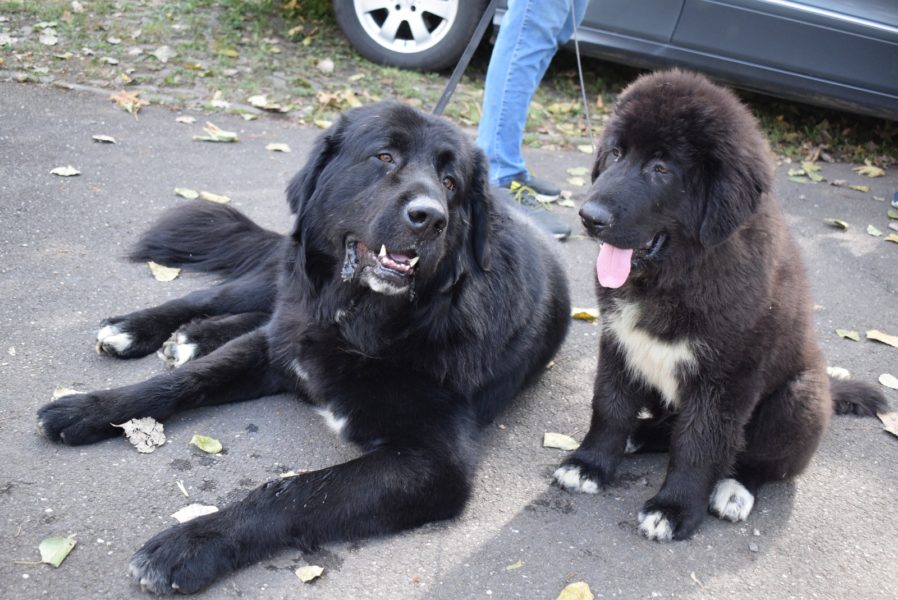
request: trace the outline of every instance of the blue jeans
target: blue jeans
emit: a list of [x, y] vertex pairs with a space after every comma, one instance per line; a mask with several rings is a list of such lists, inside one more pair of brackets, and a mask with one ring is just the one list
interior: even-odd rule
[[[510, 0], [508, 10], [504, 15], [488, 68], [485, 84], [482, 117], [480, 122], [477, 143], [485, 152], [489, 160], [491, 184], [506, 185], [513, 179], [528, 179], [529, 175], [521, 153], [522, 140], [530, 102], [550, 63], [559, 46], [571, 38], [574, 26], [571, 0]], [[576, 23], [582, 20], [588, 0], [574, 0]]]

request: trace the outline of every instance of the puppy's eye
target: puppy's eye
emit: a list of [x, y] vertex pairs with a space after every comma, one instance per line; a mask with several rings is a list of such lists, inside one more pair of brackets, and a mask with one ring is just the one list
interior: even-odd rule
[[450, 191], [456, 191], [456, 184], [455, 180], [450, 177], [443, 177], [442, 183], [445, 188]]
[[613, 147], [611, 151], [611, 155], [613, 156], [615, 160], [620, 158], [622, 155], [622, 150], [618, 147]]
[[656, 163], [653, 168], [653, 172], [661, 174], [665, 174], [669, 173], [669, 169], [667, 167], [660, 163]]
[[394, 161], [393, 157], [391, 154], [387, 153], [383, 152], [385, 153], [381, 153], [377, 154], [377, 158], [381, 161], [387, 163], [393, 163]]

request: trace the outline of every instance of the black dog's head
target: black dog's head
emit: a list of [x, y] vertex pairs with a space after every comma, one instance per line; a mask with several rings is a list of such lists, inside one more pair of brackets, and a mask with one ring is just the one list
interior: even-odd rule
[[488, 269], [490, 204], [485, 158], [453, 124], [398, 103], [380, 103], [349, 111], [319, 138], [307, 164], [292, 181], [288, 190], [289, 203], [297, 218], [293, 236], [299, 247], [298, 260], [314, 286], [337, 280], [363, 286], [382, 295], [408, 297], [408, 293], [420, 285], [455, 276], [469, 268]]
[[769, 147], [753, 116], [731, 92], [696, 74], [673, 70], [642, 76], [619, 95], [614, 112], [602, 135], [592, 175], [593, 182], [580, 214], [588, 233], [603, 242], [596, 268], [601, 286], [615, 288], [625, 283], [632, 269], [637, 272], [674, 254], [670, 246], [695, 244], [708, 249], [725, 241], [749, 218], [773, 183]]

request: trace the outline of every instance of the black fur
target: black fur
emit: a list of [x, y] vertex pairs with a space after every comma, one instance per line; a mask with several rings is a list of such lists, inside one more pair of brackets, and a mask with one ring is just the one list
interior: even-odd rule
[[[772, 196], [772, 166], [769, 148], [754, 118], [732, 93], [695, 74], [671, 70], [642, 77], [620, 95], [613, 115], [603, 132], [589, 195], [580, 212], [589, 234], [614, 248], [633, 249], [630, 273], [623, 284], [596, 285], [603, 321], [591, 427], [582, 445], [561, 467], [555, 477], [565, 487], [590, 491], [609, 484], [627, 446], [647, 450], [670, 449], [667, 477], [657, 495], [646, 503], [640, 516], [642, 533], [653, 539], [688, 539], [700, 525], [716, 482], [732, 476], [752, 495], [763, 482], [794, 477], [808, 465], [834, 412], [870, 415], [884, 406], [884, 397], [871, 386], [855, 382], [830, 382], [813, 334], [812, 305], [798, 249], [787, 229], [779, 204]], [[667, 519], [667, 532], [652, 525], [654, 516]], [[652, 418], [636, 418], [642, 408], [649, 409]], [[661, 377], [666, 361], [671, 367], [670, 378]]]
[[[109, 424], [147, 415], [161, 420], [182, 409], [290, 391], [346, 420], [341, 435], [365, 449], [362, 457], [334, 467], [269, 482], [222, 511], [161, 532], [134, 554], [130, 571], [143, 587], [157, 593], [198, 591], [229, 572], [290, 545], [308, 550], [322, 543], [394, 532], [458, 514], [465, 504], [476, 463], [478, 428], [507, 406], [528, 379], [540, 372], [563, 340], [570, 316], [564, 269], [554, 257], [550, 242], [520, 215], [510, 213], [488, 194], [485, 158], [454, 126], [399, 104], [380, 104], [351, 111], [320, 138], [305, 168], [289, 183], [288, 200], [297, 217], [291, 236], [279, 240], [228, 208], [200, 204], [167, 217], [143, 239], [135, 255], [222, 273], [234, 279], [191, 297], [117, 319], [144, 350], [189, 321], [182, 332], [249, 327], [240, 320], [265, 319], [272, 279], [279, 278], [271, 321], [198, 359], [137, 385], [62, 398], [38, 410], [41, 429], [50, 439], [77, 446], [116, 434]], [[375, 257], [382, 243], [388, 249], [387, 260]]]

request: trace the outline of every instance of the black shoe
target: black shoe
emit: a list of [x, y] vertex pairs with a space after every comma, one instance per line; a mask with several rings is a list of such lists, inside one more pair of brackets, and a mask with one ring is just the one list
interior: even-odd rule
[[539, 201], [547, 202], [557, 200], [561, 193], [561, 189], [556, 185], [549, 181], [537, 178], [531, 176], [527, 178], [522, 174], [501, 187], [509, 189], [514, 193], [517, 187], [522, 186], [530, 189]]
[[535, 194], [527, 190], [527, 186], [516, 186], [515, 192], [505, 187], [490, 187], [496, 198], [511, 205], [516, 209], [526, 214], [542, 229], [560, 241], [570, 236], [571, 228], [547, 208], [547, 203], [540, 202]]

